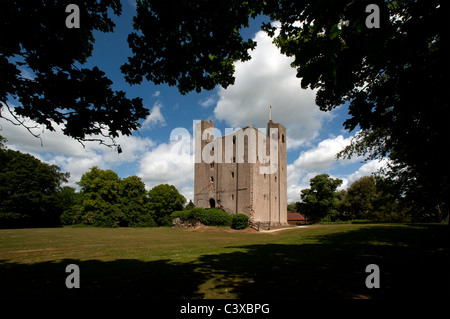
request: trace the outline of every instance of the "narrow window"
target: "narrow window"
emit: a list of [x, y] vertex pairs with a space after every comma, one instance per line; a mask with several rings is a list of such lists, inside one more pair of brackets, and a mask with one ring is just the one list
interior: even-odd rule
[[214, 182], [214, 179], [212, 175], [210, 178], [211, 183], [212, 182]]
[[231, 175], [233, 179], [234, 177], [234, 172], [231, 172]]
[[285, 141], [285, 138], [283, 133], [282, 135], [282, 143], [286, 142]]
[[236, 161], [236, 158], [234, 156], [233, 158], [233, 163], [237, 162]]
[[232, 194], [232, 200], [234, 200], [234, 194]]

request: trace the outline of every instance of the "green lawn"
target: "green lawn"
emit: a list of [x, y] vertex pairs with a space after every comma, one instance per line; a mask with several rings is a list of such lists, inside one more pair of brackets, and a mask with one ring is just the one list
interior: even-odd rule
[[[83, 227], [32, 229], [0, 229], [0, 298], [34, 297], [45, 298], [142, 298], [146, 299], [175, 298], [415, 298], [448, 298], [449, 290], [449, 225], [410, 225], [388, 224], [365, 225], [341, 224], [337, 225], [313, 225], [271, 233], [260, 233], [249, 230], [235, 231], [224, 228], [207, 227], [197, 230], [162, 228], [118, 228], [114, 229]], [[65, 285], [65, 266], [74, 263], [80, 267], [81, 289], [67, 289]], [[368, 264], [377, 264], [380, 268], [381, 289], [368, 289], [365, 285], [366, 274], [365, 269]]]

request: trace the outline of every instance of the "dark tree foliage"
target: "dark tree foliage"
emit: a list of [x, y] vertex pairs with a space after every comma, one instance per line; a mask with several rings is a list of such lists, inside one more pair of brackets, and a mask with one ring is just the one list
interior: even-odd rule
[[[249, 19], [263, 13], [282, 25], [278, 30], [271, 24], [264, 24], [263, 28], [270, 35], [283, 54], [294, 57], [292, 67], [296, 68], [303, 88], [317, 89], [316, 102], [321, 111], [329, 111], [343, 104], [348, 104], [350, 118], [343, 124], [349, 131], [361, 129], [351, 144], [339, 156], [365, 155], [369, 159], [389, 156], [391, 178], [399, 180], [404, 192], [420, 207], [434, 207], [441, 211], [448, 210], [449, 189], [448, 148], [449, 89], [448, 1], [434, 0], [401, 0], [395, 1], [373, 0], [258, 0], [246, 2], [238, 1], [144, 1], [138, 1], [134, 27], [137, 33], [132, 33], [128, 39], [133, 55], [121, 69], [130, 83], [139, 83], [145, 78], [156, 83], [175, 84], [182, 93], [211, 89], [218, 85], [226, 87], [234, 82], [234, 70], [232, 62], [249, 60], [248, 50], [255, 48], [255, 42], [240, 38], [238, 31], [248, 25]], [[367, 28], [366, 23], [366, 7], [374, 3], [380, 8], [380, 28]]]
[[[250, 60], [250, 56], [247, 50], [255, 48], [256, 43], [250, 39], [244, 41], [238, 30], [249, 25], [249, 19], [250, 5], [245, 2], [224, 0], [214, 1], [202, 0], [198, 1], [182, 0], [169, 0], [167, 1], [138, 1], [137, 12], [133, 25], [136, 32], [131, 33], [128, 38], [128, 42], [133, 52], [133, 56], [129, 58], [129, 62], [121, 67], [127, 81], [133, 84], [140, 83], [144, 78], [157, 84], [166, 83], [172, 86], [176, 85], [180, 92], [184, 94], [194, 90], [199, 93], [202, 89], [211, 90], [218, 84], [226, 87], [234, 83], [234, 67], [233, 62]], [[253, 18], [257, 14], [250, 14]]]
[[[80, 141], [96, 140], [102, 143], [114, 143], [113, 139], [121, 134], [128, 135], [139, 126], [138, 120], [146, 117], [148, 110], [143, 107], [141, 98], [128, 99], [123, 91], [113, 91], [112, 83], [98, 67], [86, 68], [81, 67], [92, 54], [94, 41], [93, 31], [112, 32], [115, 26], [109, 15], [113, 12], [116, 16], [121, 14], [121, 5], [119, 0], [87, 0], [83, 1], [61, 0], [27, 1], [23, 0], [0, 0], [0, 109], [0, 117], [15, 124], [27, 127], [32, 134], [36, 136], [22, 118], [29, 118], [53, 131], [55, 124], [62, 124], [64, 134]], [[80, 28], [67, 28], [64, 21], [68, 15], [65, 11], [67, 5], [72, 3], [77, 4], [80, 10]], [[18, 104], [14, 109], [11, 105], [11, 101]], [[89, 137], [94, 134], [101, 137]], [[4, 116], [8, 111], [10, 116]], [[106, 137], [111, 140], [105, 142]]]
[[81, 193], [77, 192], [75, 188], [69, 186], [65, 186], [61, 188], [61, 189], [58, 195], [60, 203], [62, 207], [62, 213], [60, 217], [61, 224], [65, 225], [69, 225], [73, 224], [76, 217], [81, 209], [80, 202], [81, 204]]
[[50, 165], [42, 162], [31, 155], [3, 148], [0, 148], [0, 228], [19, 227], [44, 227], [55, 226], [59, 224], [59, 218], [62, 212], [62, 207], [58, 196], [62, 183], [67, 181], [69, 174], [60, 172], [60, 168], [55, 165]]

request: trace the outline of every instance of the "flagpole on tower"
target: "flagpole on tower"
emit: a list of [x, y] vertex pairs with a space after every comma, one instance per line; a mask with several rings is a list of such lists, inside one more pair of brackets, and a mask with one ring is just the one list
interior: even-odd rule
[[269, 121], [271, 121], [271, 112], [272, 108], [270, 104], [269, 111]]

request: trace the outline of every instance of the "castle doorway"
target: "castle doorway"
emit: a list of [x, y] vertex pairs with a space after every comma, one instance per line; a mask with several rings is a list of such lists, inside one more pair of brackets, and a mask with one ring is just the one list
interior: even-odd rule
[[215, 208], [215, 200], [212, 198], [211, 197], [209, 201], [210, 205], [210, 208]]

